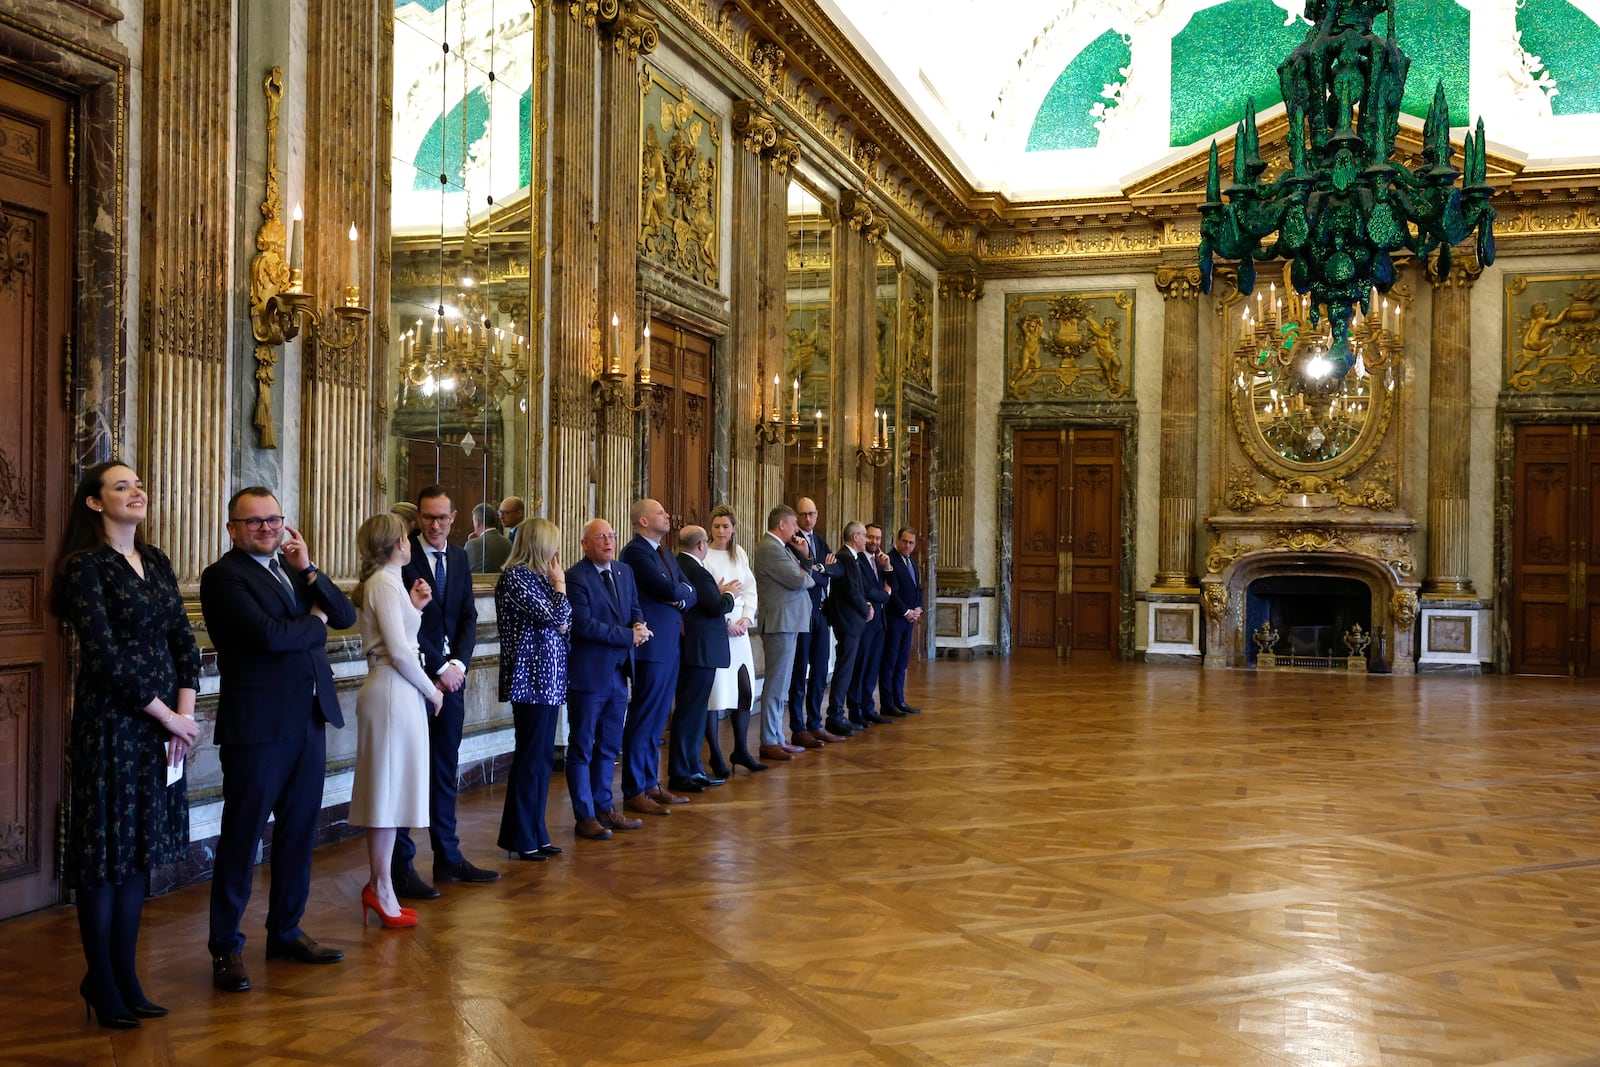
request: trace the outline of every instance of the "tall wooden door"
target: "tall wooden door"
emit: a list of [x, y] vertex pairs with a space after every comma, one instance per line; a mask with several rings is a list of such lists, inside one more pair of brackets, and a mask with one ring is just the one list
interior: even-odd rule
[[662, 387], [653, 391], [648, 416], [649, 464], [648, 494], [661, 502], [671, 516], [674, 530], [686, 524], [708, 525], [711, 505], [711, 382], [713, 342], [710, 338], [658, 320], [651, 324], [650, 346], [652, 379]]
[[1520, 427], [1515, 434], [1511, 644], [1512, 670], [1519, 673], [1586, 676], [1600, 667], [1600, 547], [1595, 534], [1600, 531], [1600, 436], [1587, 424]]
[[1121, 521], [1121, 432], [1109, 429], [1017, 430], [1013, 454], [1012, 623], [1013, 643], [1018, 647], [1054, 648], [1061, 657], [1077, 650], [1116, 651], [1120, 608]]
[[0, 918], [56, 903], [60, 897], [54, 828], [62, 799], [64, 728], [68, 713], [65, 642], [59, 622], [46, 612], [51, 569], [70, 498], [69, 433], [63, 395], [72, 277], [72, 189], [67, 160], [72, 121], [70, 103], [0, 76], [0, 380], [6, 415], [0, 419]]

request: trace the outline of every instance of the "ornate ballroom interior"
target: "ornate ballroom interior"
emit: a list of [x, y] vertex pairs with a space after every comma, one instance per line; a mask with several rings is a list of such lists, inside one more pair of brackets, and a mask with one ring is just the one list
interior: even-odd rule
[[[0, 11], [0, 361], [11, 405], [0, 432], [0, 693], [4, 695], [3, 908], [10, 915], [55, 902], [47, 816], [58, 805], [69, 649], [43, 604], [75, 473], [112, 455], [134, 463], [153, 493], [147, 537], [165, 549], [187, 594], [223, 548], [227, 495], [251, 483], [274, 487], [326, 573], [353, 581], [360, 520], [434, 481], [450, 489], [464, 540], [472, 506], [517, 494], [576, 542], [590, 515], [624, 527], [630, 501], [653, 495], [681, 522], [729, 502], [752, 534], [771, 504], [813, 496], [829, 538], [853, 518], [916, 528], [934, 602], [918, 632], [919, 658], [961, 660], [1025, 650], [1216, 669], [1585, 675], [1600, 667], [1600, 492], [1600, 120], [1600, 4], [1593, 0], [1401, 0], [1393, 33], [1413, 61], [1397, 116], [1396, 165], [1441, 165], [1430, 130], [1446, 137], [1457, 172], [1476, 128], [1497, 256], [1483, 264], [1466, 241], [1441, 270], [1404, 251], [1351, 323], [1358, 359], [1334, 384], [1311, 385], [1330, 327], [1281, 259], [1262, 259], [1250, 292], [1226, 255], [1206, 279], [1199, 264], [1209, 168], [1269, 181], [1293, 170], [1296, 147], [1276, 68], [1308, 28], [1293, 0], [974, 4], [944, 0], [410, 0], [393, 6], [344, 0], [14, 0]], [[485, 683], [471, 692], [463, 779], [489, 781], [511, 747], [509, 713]], [[193, 865], [172, 880], [201, 878], [221, 806], [216, 748], [201, 744], [191, 771]], [[330, 738], [326, 808], [347, 802], [353, 737]], [[351, 704], [364, 667], [355, 635], [332, 642], [343, 697]], [[478, 659], [492, 666], [499, 650], [486, 609]], [[199, 711], [215, 707], [216, 671], [208, 669]], [[1428, 124], [1439, 83], [1449, 103], [1440, 123]]]

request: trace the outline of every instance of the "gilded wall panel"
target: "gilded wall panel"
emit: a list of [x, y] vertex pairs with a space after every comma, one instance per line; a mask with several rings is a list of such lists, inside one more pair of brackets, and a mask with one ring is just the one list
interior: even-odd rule
[[1112, 292], [1045, 292], [1012, 295], [1006, 305], [1007, 399], [1023, 401], [1093, 401], [1126, 397], [1132, 374], [1134, 292], [1124, 290]]
[[640, 256], [714, 289], [719, 283], [719, 234], [721, 118], [692, 98], [687, 87], [672, 88], [654, 68], [647, 68], [641, 80], [642, 124], [640, 225], [638, 246]]
[[788, 305], [785, 329], [785, 380], [801, 382], [801, 407], [816, 409], [829, 405], [832, 315], [831, 303], [825, 300], [802, 300]]
[[904, 379], [907, 384], [931, 390], [933, 386], [933, 283], [914, 270], [908, 270], [906, 293], [903, 310], [904, 362]]
[[1506, 280], [1505, 383], [1511, 390], [1528, 393], [1600, 391], [1600, 289], [1600, 274], [1551, 274], [1547, 275], [1512, 275]]

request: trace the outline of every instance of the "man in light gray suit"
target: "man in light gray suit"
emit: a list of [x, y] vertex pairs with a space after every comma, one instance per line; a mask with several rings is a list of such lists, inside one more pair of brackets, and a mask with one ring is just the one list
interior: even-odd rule
[[787, 546], [797, 544], [797, 551], [809, 553], [805, 540], [796, 538], [797, 516], [793, 509], [781, 504], [770, 511], [765, 534], [753, 548], [752, 569], [757, 583], [758, 621], [763, 640], [765, 672], [761, 701], [762, 723], [761, 759], [781, 761], [793, 760], [803, 749], [784, 742], [783, 701], [789, 688], [797, 634], [810, 629], [812, 609], [807, 590], [814, 584], [811, 576]]

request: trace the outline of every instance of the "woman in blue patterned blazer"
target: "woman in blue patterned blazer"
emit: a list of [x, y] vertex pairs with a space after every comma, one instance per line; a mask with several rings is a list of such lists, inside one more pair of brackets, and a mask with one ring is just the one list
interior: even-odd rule
[[542, 518], [529, 518], [517, 528], [512, 551], [499, 578], [495, 594], [501, 649], [498, 699], [512, 703], [515, 728], [515, 744], [498, 843], [514, 859], [541, 861], [563, 850], [552, 844], [544, 819], [554, 760], [554, 736], [559, 706], [566, 700], [568, 637], [571, 614], [559, 552], [560, 532], [554, 523]]

